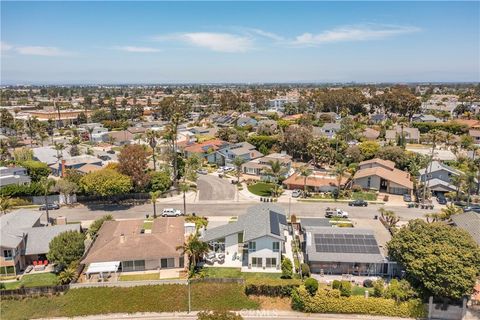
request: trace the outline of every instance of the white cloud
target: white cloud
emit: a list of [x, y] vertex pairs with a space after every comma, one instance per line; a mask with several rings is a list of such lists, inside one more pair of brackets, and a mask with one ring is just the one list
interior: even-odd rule
[[128, 52], [139, 53], [147, 53], [160, 52], [161, 50], [156, 48], [148, 47], [129, 46], [116, 46], [118, 47], [114, 47], [114, 49]]
[[355, 41], [377, 40], [392, 37], [398, 35], [412, 33], [420, 31], [420, 29], [416, 27], [406, 26], [382, 25], [377, 25], [369, 24], [371, 25], [347, 26], [341, 27], [330, 30], [328, 30], [318, 34], [304, 33], [296, 37], [292, 44], [299, 45], [316, 45], [326, 43], [338, 42]]
[[253, 40], [251, 37], [228, 33], [198, 32], [193, 32], [191, 33], [181, 33], [154, 37], [154, 40], [161, 41], [181, 41], [196, 46], [219, 52], [226, 52], [230, 53], [239, 52], [245, 52], [253, 48]]
[[1, 41], [0, 42], [0, 51], [7, 51], [13, 49], [13, 46], [5, 42]]
[[250, 33], [252, 33], [263, 37], [268, 38], [275, 41], [284, 41], [285, 39], [285, 38], [279, 35], [272, 32], [265, 31], [260, 29], [252, 28], [246, 28], [245, 30]]
[[63, 56], [71, 54], [67, 52], [60, 49], [56, 47], [34, 46], [23, 46], [21, 47], [14, 47], [14, 50], [23, 55], [27, 55], [48, 56]]

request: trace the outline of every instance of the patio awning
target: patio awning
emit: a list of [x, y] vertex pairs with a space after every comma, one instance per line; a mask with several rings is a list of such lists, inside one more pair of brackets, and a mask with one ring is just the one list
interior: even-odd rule
[[107, 262], [91, 263], [88, 267], [86, 274], [98, 273], [102, 273], [115, 272], [119, 269], [120, 261], [110, 261], [112, 262]]

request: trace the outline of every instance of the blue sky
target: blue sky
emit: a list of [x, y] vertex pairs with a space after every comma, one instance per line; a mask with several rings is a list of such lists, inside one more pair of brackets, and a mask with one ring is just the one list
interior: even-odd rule
[[480, 81], [480, 2], [198, 2], [1, 2], [1, 84], [27, 83], [64, 84], [80, 83], [282, 82], [370, 82], [393, 81], [405, 82], [418, 81]]

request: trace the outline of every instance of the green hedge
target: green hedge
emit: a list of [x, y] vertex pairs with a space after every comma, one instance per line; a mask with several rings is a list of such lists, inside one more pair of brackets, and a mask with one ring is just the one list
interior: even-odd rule
[[276, 279], [261, 278], [257, 279], [249, 279], [246, 281], [245, 292], [248, 295], [262, 295], [276, 297], [283, 297], [290, 296], [293, 289], [298, 288], [303, 282], [299, 279]]
[[334, 313], [357, 314], [382, 315], [389, 316], [422, 318], [426, 316], [426, 308], [420, 300], [412, 300], [405, 302], [397, 303], [394, 299], [376, 298], [366, 298], [359, 296], [341, 297], [339, 290], [325, 289], [319, 289], [316, 295], [312, 297], [305, 288], [302, 286], [292, 292], [292, 309], [310, 313]]
[[34, 182], [31, 183], [26, 185], [16, 185], [14, 184], [5, 186], [0, 189], [0, 196], [18, 197], [25, 196], [38, 196], [43, 195], [43, 190], [42, 186], [38, 183]]
[[413, 121], [412, 126], [419, 129], [420, 133], [427, 133], [430, 131], [435, 129], [459, 135], [468, 133], [469, 128], [466, 125], [453, 121], [449, 122], [441, 123], [415, 122], [414, 123]]
[[5, 267], [0, 267], [0, 275], [6, 275], [15, 274], [15, 271], [14, 266], [7, 266]]

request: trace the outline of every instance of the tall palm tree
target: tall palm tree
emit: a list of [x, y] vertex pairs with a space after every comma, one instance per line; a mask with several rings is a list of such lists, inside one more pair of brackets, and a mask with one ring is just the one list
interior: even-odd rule
[[157, 139], [160, 138], [160, 135], [158, 131], [152, 130], [147, 130], [146, 135], [146, 140], [149, 144], [152, 150], [153, 170], [156, 171], [156, 153]]
[[233, 163], [234, 166], [236, 171], [237, 181], [237, 185], [238, 185], [240, 181], [240, 177], [242, 173], [241, 168], [242, 170], [242, 166], [245, 162], [245, 159], [242, 157], [237, 156], [237, 157], [234, 158]]
[[43, 177], [40, 181], [40, 183], [44, 197], [46, 209], [47, 221], [47, 227], [50, 223], [49, 211], [48, 206], [48, 195], [53, 187], [56, 185], [55, 180], [51, 179], [47, 177]]
[[209, 250], [208, 244], [200, 240], [198, 232], [191, 234], [184, 243], [183, 245], [177, 247], [176, 250], [181, 250], [182, 255], [187, 255], [188, 259], [189, 269], [194, 269], [197, 263]]
[[[59, 143], [55, 142], [53, 147], [56, 151], [57, 165], [60, 166], [60, 160], [63, 156], [63, 150], [65, 149], [65, 145], [63, 143]], [[60, 167], [58, 167], [58, 170], [60, 170]]]
[[307, 179], [311, 174], [312, 176], [313, 170], [307, 165], [303, 165], [297, 169], [299, 176], [303, 177], [303, 197], [306, 197], [307, 193], [306, 191], [307, 185], [306, 187]]
[[185, 181], [180, 184], [180, 189], [183, 194], [183, 200], [184, 214], [186, 214], [186, 194], [189, 190], [190, 192], [190, 185], [186, 182]]
[[347, 167], [344, 163], [340, 163], [336, 165], [333, 172], [336, 178], [337, 182], [337, 189], [339, 196], [340, 194], [341, 182], [343, 178], [344, 178], [348, 168]]
[[155, 219], [157, 217], [156, 208], [156, 202], [159, 196], [160, 192], [158, 191], [153, 191], [155, 192], [150, 192], [151, 200], [151, 201], [153, 205], [153, 215]]
[[270, 176], [274, 178], [274, 186], [273, 192], [274, 196], [278, 196], [278, 181], [279, 183], [281, 177], [285, 175], [287, 173], [287, 169], [283, 166], [279, 160], [274, 160], [276, 161], [269, 161], [270, 166], [264, 169], [263, 172], [266, 175]]

